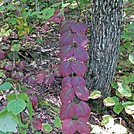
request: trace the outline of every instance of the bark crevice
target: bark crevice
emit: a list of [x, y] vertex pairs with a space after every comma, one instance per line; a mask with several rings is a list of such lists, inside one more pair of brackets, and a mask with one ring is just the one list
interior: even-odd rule
[[91, 30], [90, 28], [91, 34], [91, 44], [89, 50], [89, 64], [87, 80], [87, 86], [92, 90], [96, 89], [101, 91], [103, 96], [107, 96], [109, 93], [109, 83], [112, 81], [116, 67], [116, 63], [117, 63], [119, 49], [120, 43], [120, 36], [121, 30], [120, 30], [122, 19], [122, 0], [93, 0], [92, 9]]

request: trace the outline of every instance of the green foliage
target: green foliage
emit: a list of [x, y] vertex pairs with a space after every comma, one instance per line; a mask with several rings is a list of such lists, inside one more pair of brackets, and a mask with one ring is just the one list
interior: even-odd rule
[[111, 106], [115, 105], [115, 101], [110, 97], [108, 97], [104, 99], [104, 105], [108, 107]]
[[11, 89], [11, 83], [9, 82], [4, 82], [4, 83], [0, 85], [0, 91], [3, 91]]
[[89, 98], [92, 99], [96, 99], [101, 97], [101, 92], [98, 90], [93, 90], [95, 91], [91, 92]]
[[2, 111], [1, 113], [0, 111], [0, 125], [1, 123], [0, 127], [0, 131], [5, 132], [3, 133], [10, 132], [17, 132], [17, 129], [18, 121], [17, 117], [10, 113], [11, 112], [6, 111]]
[[9, 101], [8, 106], [7, 104], [7, 109], [10, 113], [10, 111], [14, 114], [16, 115], [23, 111], [25, 109], [26, 105], [25, 101], [22, 99], [15, 99], [17, 100], [13, 100]]
[[43, 12], [43, 18], [46, 20], [53, 16], [55, 11], [55, 9], [53, 8], [49, 8], [51, 7], [44, 9]]
[[51, 132], [52, 130], [52, 126], [51, 125], [47, 123], [43, 123], [42, 126], [43, 126], [43, 130], [46, 132]]
[[57, 116], [54, 122], [53, 122], [55, 127], [57, 128], [61, 128], [62, 124], [61, 126], [61, 121], [59, 116]]

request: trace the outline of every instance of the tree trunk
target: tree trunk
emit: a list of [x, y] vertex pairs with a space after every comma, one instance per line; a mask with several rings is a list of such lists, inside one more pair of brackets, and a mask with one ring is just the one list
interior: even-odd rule
[[117, 63], [119, 49], [120, 43], [120, 36], [121, 30], [120, 30], [122, 18], [122, 0], [93, 0], [92, 5], [92, 10], [91, 29], [91, 45], [89, 51], [89, 65], [87, 77], [87, 86], [91, 88], [91, 90], [92, 90], [96, 89], [101, 91], [103, 96], [106, 97], [110, 92], [109, 85], [113, 78], [116, 67], [116, 63]]

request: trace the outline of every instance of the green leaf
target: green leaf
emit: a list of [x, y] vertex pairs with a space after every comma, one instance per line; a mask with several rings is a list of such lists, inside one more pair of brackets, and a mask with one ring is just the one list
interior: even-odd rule
[[117, 114], [119, 114], [123, 109], [124, 108], [122, 104], [117, 104], [113, 107], [113, 111]]
[[33, 17], [34, 15], [37, 16], [42, 12], [37, 11], [33, 11], [35, 12], [32, 12]]
[[[0, 78], [6, 78], [6, 76], [3, 70], [0, 70]], [[2, 64], [2, 63], [1, 62], [1, 64]]]
[[[25, 101], [26, 101], [28, 97], [26, 93], [22, 93], [24, 94], [18, 94], [18, 98], [20, 98], [24, 100]], [[9, 101], [14, 100], [16, 97], [16, 95], [14, 94], [9, 94], [6, 99]]]
[[0, 6], [0, 12], [6, 9], [5, 8], [4, 6]]
[[53, 8], [49, 8], [51, 7], [44, 9], [43, 12], [43, 18], [47, 20], [48, 19], [54, 15], [55, 9]]
[[20, 44], [14, 44], [16, 45], [12, 45], [11, 50], [14, 51], [19, 51], [21, 47]]
[[5, 7], [9, 10], [14, 10], [15, 8], [13, 4], [9, 4]]
[[134, 82], [134, 73], [130, 74], [130, 77], [129, 82]]
[[127, 85], [117, 82], [119, 83], [117, 83], [119, 87], [118, 88], [118, 92], [123, 96], [127, 97], [131, 97], [132, 93], [131, 95], [131, 90]]
[[64, 8], [68, 6], [69, 4], [70, 6], [70, 3], [66, 3], [62, 5], [63, 7]]
[[10, 18], [9, 21], [10, 23], [15, 24], [19, 21], [18, 20], [17, 18]]
[[104, 115], [102, 118], [102, 120], [101, 125], [106, 126], [104, 127], [109, 128], [113, 126], [114, 124], [114, 120], [112, 116], [108, 115]]
[[134, 102], [130, 101], [129, 101], [122, 103], [123, 107], [130, 106], [130, 105], [134, 105]]
[[130, 53], [132, 54], [129, 54], [129, 58], [130, 62], [134, 64], [134, 53]]
[[9, 90], [11, 87], [11, 83], [7, 82], [6, 82], [0, 85], [0, 91], [2, 91]]
[[21, 15], [23, 16], [21, 17], [28, 18], [26, 17], [31, 16], [31, 11], [27, 12], [23, 12]]
[[23, 111], [25, 109], [26, 105], [25, 101], [21, 99], [17, 99], [19, 100], [10, 100], [12, 101], [8, 102], [7, 109], [10, 113], [11, 110], [12, 113], [16, 115]]
[[3, 133], [10, 132], [15, 132], [16, 133], [17, 132], [17, 128], [16, 128], [18, 124], [18, 121], [16, 117], [15, 119], [15, 116], [10, 113], [6, 111], [2, 112], [0, 114], [0, 131], [5, 132]]
[[49, 132], [52, 131], [52, 126], [50, 124], [46, 123], [45, 124], [43, 123], [42, 125], [43, 129], [45, 132]]
[[61, 128], [62, 124], [61, 126], [61, 121], [59, 116], [57, 116], [54, 122], [53, 122], [55, 127], [57, 128]]
[[116, 102], [114, 103], [119, 103], [119, 98], [115, 96], [112, 97], [112, 99]]
[[109, 107], [110, 106], [114, 106], [115, 105], [115, 101], [110, 97], [108, 97], [103, 100], [105, 101], [103, 101], [105, 106]]
[[114, 88], [117, 88], [118, 87], [117, 82], [113, 82], [115, 81], [111, 82], [111, 86]]
[[129, 40], [131, 40], [130, 34], [129, 33], [125, 33], [121, 35], [121, 38]]
[[51, 7], [55, 8], [56, 7], [57, 7], [62, 4], [62, 2], [58, 2], [58, 3], [52, 5]]
[[101, 97], [101, 92], [99, 90], [95, 90], [92, 92], [91, 93], [89, 98], [92, 99], [96, 99], [100, 97]]
[[31, 122], [32, 122], [32, 118], [33, 114], [32, 104], [28, 96], [27, 101], [27, 105], [29, 116]]

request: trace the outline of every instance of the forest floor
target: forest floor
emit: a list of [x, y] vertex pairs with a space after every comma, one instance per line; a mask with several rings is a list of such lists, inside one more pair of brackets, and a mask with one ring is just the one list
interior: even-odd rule
[[[41, 29], [43, 29], [43, 25], [41, 24], [42, 25], [38, 25], [38, 31], [36, 26], [36, 32], [29, 35], [28, 39], [25, 38], [21, 40], [20, 44], [22, 45], [21, 48], [24, 48], [19, 51], [19, 60], [22, 61], [26, 61], [25, 67], [22, 71], [24, 75], [28, 74], [28, 76], [33, 75], [31, 76], [35, 76], [42, 70], [50, 70], [52, 69], [54, 65], [58, 65], [60, 62], [60, 60], [58, 56], [59, 50], [59, 26], [52, 25], [51, 24], [49, 28], [50, 30], [51, 31], [47, 32]], [[54, 82], [48, 86], [47, 87], [45, 83], [39, 84], [35, 82], [29, 82], [27, 78], [24, 77], [21, 81], [21, 86], [22, 90], [21, 91], [22, 93], [26, 91], [26, 89], [31, 90], [32, 94], [38, 98], [38, 104], [35, 108], [33, 113], [33, 117], [39, 118], [44, 123], [48, 123], [52, 125], [52, 131], [47, 133], [39, 130], [35, 130], [34, 133], [31, 128], [27, 130], [27, 134], [33, 134], [37, 131], [43, 134], [62, 134], [62, 132], [61, 128], [56, 128], [53, 123], [56, 117], [59, 116], [60, 112], [60, 106], [61, 104], [60, 99], [61, 85], [62, 77], [60, 76], [55, 76]], [[101, 112], [96, 111], [92, 109], [91, 110], [91, 114], [89, 118], [89, 123], [91, 124], [92, 128], [96, 126], [96, 129], [100, 130], [103, 134], [111, 134], [106, 127], [101, 125], [102, 117], [104, 115], [111, 115], [114, 119], [115, 123], [123, 125], [124, 127], [128, 129], [128, 133], [130, 134], [134, 134], [134, 119], [132, 115], [128, 115], [124, 110], [118, 115], [113, 112], [112, 108], [106, 108], [105, 106], [105, 111]], [[12, 61], [13, 57], [11, 51], [9, 51], [10, 46], [14, 39], [15, 40], [20, 41], [18, 37], [14, 35], [15, 36], [9, 37], [10, 38], [6, 41], [0, 40], [0, 43], [6, 53], [6, 54], [5, 58], [0, 61], [1, 64], [6, 61], [7, 62]], [[12, 93], [12, 90], [10, 91], [0, 92], [0, 112], [7, 104], [6, 96], [11, 93]], [[0, 83], [2, 83], [6, 78], [10, 78], [11, 76], [11, 72], [13, 71], [5, 70], [3, 68], [5, 77], [0, 77]], [[121, 70], [117, 69], [116, 72], [114, 80], [115, 79], [116, 80], [122, 75]], [[25, 110], [23, 115], [22, 118], [23, 123], [27, 123], [27, 110]], [[124, 55], [120, 54], [120, 60], [124, 59]], [[124, 68], [129, 69], [128, 65], [123, 65]], [[111, 94], [114, 96], [115, 94], [113, 90]], [[91, 106], [94, 100], [90, 102], [89, 103]], [[134, 67], [131, 68], [131, 72], [133, 72]], [[120, 65], [124, 64], [121, 61]], [[87, 32], [88, 34], [89, 32], [89, 28]], [[0, 68], [2, 70], [1, 65]], [[89, 20], [86, 21], [89, 22]]]

